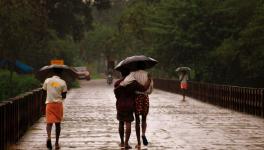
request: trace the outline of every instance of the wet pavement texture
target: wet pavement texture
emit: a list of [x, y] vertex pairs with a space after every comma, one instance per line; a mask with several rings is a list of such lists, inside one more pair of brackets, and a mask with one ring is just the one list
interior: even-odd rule
[[[182, 96], [177, 94], [170, 93], [155, 89], [150, 96], [150, 111], [147, 120], [148, 125], [146, 135], [149, 141], [149, 145], [140, 149], [159, 150], [210, 150], [214, 149], [221, 150], [264, 150], [264, 119], [215, 106], [187, 97], [186, 101], [182, 101]], [[80, 150], [115, 150], [119, 149], [118, 121], [116, 119], [115, 99], [113, 91], [113, 85], [107, 85], [106, 80], [94, 80], [90, 81], [80, 81], [82, 87], [70, 90], [65, 101], [65, 116], [62, 124], [62, 128], [60, 140], [61, 150], [73, 149]], [[38, 122], [33, 125], [17, 144], [13, 145], [10, 149], [29, 150], [33, 150], [46, 149], [45, 145], [46, 139], [46, 127], [44, 118], [41, 118]], [[132, 124], [132, 132], [130, 140], [130, 145], [134, 148], [136, 144], [135, 125], [135, 121]], [[52, 140], [53, 146], [55, 141], [55, 129], [53, 125], [52, 134]]]

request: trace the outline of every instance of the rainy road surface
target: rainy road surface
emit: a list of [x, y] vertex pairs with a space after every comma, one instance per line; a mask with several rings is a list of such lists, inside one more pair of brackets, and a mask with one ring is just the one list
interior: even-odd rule
[[[140, 149], [157, 150], [210, 150], [214, 149], [221, 150], [264, 150], [264, 119], [259, 118], [249, 115], [240, 113], [197, 101], [187, 97], [186, 102], [181, 101], [182, 96], [159, 90], [155, 90], [150, 97], [150, 110], [148, 118], [147, 138], [149, 139], [149, 146]], [[62, 129], [60, 141], [61, 150], [75, 149], [78, 150], [119, 150], [118, 122], [116, 118], [115, 103], [115, 99], [112, 86], [107, 85], [105, 80], [93, 80], [91, 81], [81, 81], [81, 88], [73, 89], [69, 92], [65, 101], [65, 119], [62, 125]], [[41, 118], [25, 135], [16, 145], [13, 145], [11, 149], [28, 150], [33, 150], [46, 149], [45, 145], [46, 135], [44, 118]], [[136, 141], [134, 126], [135, 124], [133, 121], [132, 128], [132, 132], [130, 141], [130, 145], [135, 149]], [[55, 132], [53, 126], [52, 137], [52, 141], [54, 145]]]

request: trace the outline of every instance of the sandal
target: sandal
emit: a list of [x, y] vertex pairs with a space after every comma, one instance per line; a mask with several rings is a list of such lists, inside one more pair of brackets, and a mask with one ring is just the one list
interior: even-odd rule
[[47, 139], [46, 144], [46, 145], [48, 149], [52, 149], [52, 146], [51, 139]]
[[146, 137], [147, 136], [142, 136], [143, 143], [145, 146], [148, 145], [148, 141]]

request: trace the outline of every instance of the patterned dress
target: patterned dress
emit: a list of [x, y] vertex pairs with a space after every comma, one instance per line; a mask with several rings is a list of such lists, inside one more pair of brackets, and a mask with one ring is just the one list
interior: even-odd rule
[[135, 113], [136, 115], [140, 115], [147, 116], [147, 115], [149, 111], [149, 97], [147, 95], [143, 94], [139, 94], [136, 96], [135, 103]]
[[[138, 115], [142, 115], [146, 116], [148, 114], [149, 110], [149, 99], [148, 95], [152, 93], [153, 87], [153, 80], [151, 80], [147, 89], [146, 88], [143, 92], [139, 90], [136, 91], [135, 104], [135, 114]], [[130, 73], [119, 85], [126, 86], [131, 83], [131, 82], [136, 81], [142, 85], [142, 86], [147, 84], [151, 78], [150, 79], [150, 74], [144, 70], [136, 70], [138, 71], [130, 72]]]

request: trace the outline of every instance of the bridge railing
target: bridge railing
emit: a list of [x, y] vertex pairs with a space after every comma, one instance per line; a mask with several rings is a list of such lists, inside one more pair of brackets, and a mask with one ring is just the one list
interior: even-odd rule
[[[262, 88], [253, 88], [233, 86], [212, 84], [197, 82], [188, 82], [188, 89], [186, 95], [202, 101], [223, 107], [246, 113], [252, 114], [258, 116], [264, 117], [264, 89]], [[176, 93], [181, 94], [180, 83], [179, 81], [175, 80], [159, 79], [155, 79], [155, 88], [156, 88], [167, 91]]]
[[41, 89], [37, 89], [30, 92], [25, 93], [14, 98], [9, 99], [5, 101], [0, 102], [0, 149], [7, 149], [8, 145], [17, 142], [20, 137], [26, 132], [28, 128], [44, 114], [45, 108], [45, 94]]

